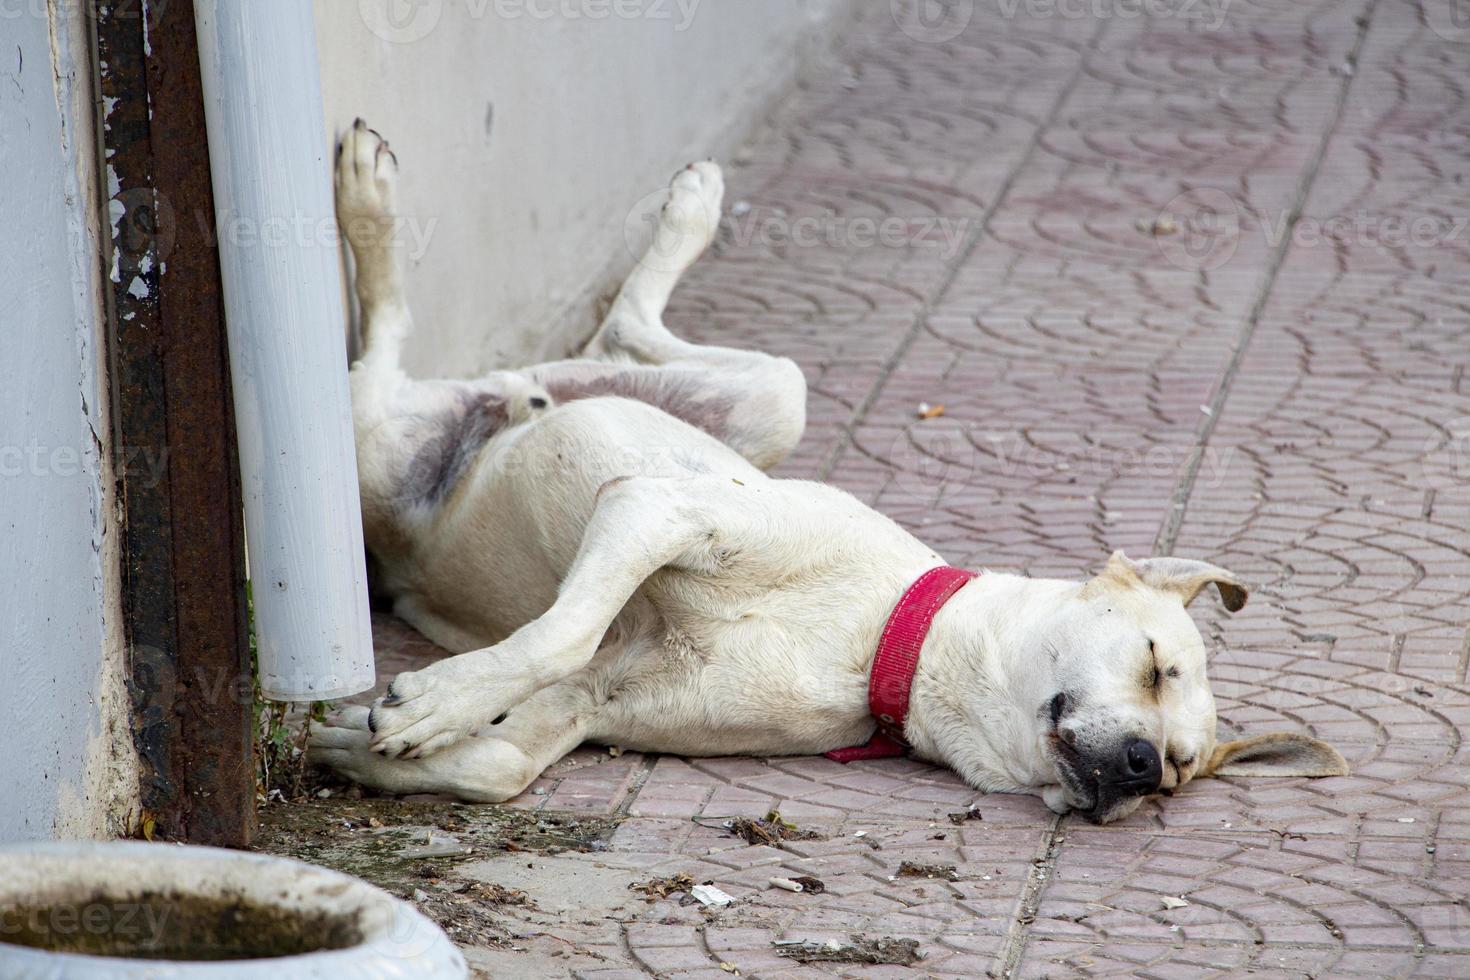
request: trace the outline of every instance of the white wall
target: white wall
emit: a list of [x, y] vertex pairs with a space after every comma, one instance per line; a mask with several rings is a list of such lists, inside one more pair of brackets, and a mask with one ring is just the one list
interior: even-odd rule
[[418, 330], [405, 358], [411, 374], [462, 376], [562, 355], [591, 332], [596, 304], [635, 261], [623, 231], [631, 207], [665, 187], [674, 170], [693, 159], [727, 156], [793, 80], [803, 49], [821, 37], [841, 0], [315, 0], [328, 128], [334, 135], [360, 115], [389, 139], [403, 167], [400, 206], [408, 218], [403, 237], [411, 256], [409, 290]]
[[120, 630], [117, 538], [113, 513], [110, 440], [102, 375], [101, 293], [89, 42], [78, 5], [49, 5], [60, 19], [53, 32], [44, 4], [13, 7], [0, 26], [0, 175], [0, 211], [6, 222], [0, 237], [0, 266], [10, 279], [0, 295], [0, 499], [0, 667], [12, 744], [0, 769], [0, 841], [69, 836], [97, 836], [115, 831], [137, 799], [137, 781], [122, 678], [124, 652]]

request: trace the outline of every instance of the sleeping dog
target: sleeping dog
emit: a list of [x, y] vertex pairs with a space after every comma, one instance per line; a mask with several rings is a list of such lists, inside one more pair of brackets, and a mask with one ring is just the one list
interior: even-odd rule
[[457, 656], [399, 676], [374, 707], [349, 709], [312, 733], [310, 758], [362, 784], [395, 793], [442, 792], [470, 801], [502, 802], [522, 792], [547, 766], [584, 741], [690, 756], [815, 754], [871, 741], [949, 766], [980, 790], [1039, 794], [1050, 808], [1105, 823], [1130, 813], [1144, 796], [1210, 775], [1343, 775], [1344, 759], [1321, 741], [1288, 733], [1219, 743], [1204, 642], [1184, 607], [1210, 585], [1232, 612], [1244, 605], [1247, 590], [1231, 572], [1197, 560], [1112, 556], [1098, 575], [1082, 582], [956, 572], [913, 535], [839, 489], [765, 474], [798, 443], [805, 421], [805, 379], [792, 361], [753, 352], [687, 343], [666, 330], [661, 314], [680, 277], [716, 234], [724, 185], [718, 166], [697, 162], [675, 176], [648, 249], [580, 357], [466, 381], [409, 379], [398, 364], [410, 321], [393, 234], [397, 160], [380, 136], [360, 121], [345, 135], [336, 170], [338, 213], [354, 257], [365, 350], [350, 370], [365, 536], [396, 614]]

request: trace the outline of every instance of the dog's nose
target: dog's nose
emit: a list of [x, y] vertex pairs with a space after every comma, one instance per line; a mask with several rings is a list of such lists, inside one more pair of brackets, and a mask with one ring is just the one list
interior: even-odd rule
[[1153, 793], [1160, 786], [1162, 778], [1162, 762], [1159, 752], [1153, 744], [1144, 739], [1132, 739], [1125, 744], [1119, 782], [1142, 794]]

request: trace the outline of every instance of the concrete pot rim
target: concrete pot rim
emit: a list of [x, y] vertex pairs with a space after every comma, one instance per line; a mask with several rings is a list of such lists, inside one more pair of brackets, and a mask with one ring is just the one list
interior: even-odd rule
[[51, 901], [83, 888], [121, 902], [151, 889], [171, 889], [186, 895], [235, 895], [271, 906], [333, 912], [354, 918], [364, 939], [352, 947], [279, 957], [221, 961], [136, 959], [53, 952], [5, 943], [0, 933], [0, 974], [23, 977], [112, 978], [220, 977], [391, 978], [463, 978], [468, 970], [462, 955], [437, 925], [404, 901], [371, 884], [341, 872], [278, 856], [200, 846], [130, 841], [35, 842], [0, 846], [0, 907]]

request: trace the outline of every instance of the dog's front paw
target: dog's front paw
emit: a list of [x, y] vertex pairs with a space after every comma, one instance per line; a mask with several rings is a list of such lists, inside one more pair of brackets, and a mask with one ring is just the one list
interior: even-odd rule
[[479, 680], [454, 657], [418, 671], [399, 674], [390, 685], [387, 696], [378, 700], [371, 710], [368, 723], [373, 735], [370, 750], [390, 758], [418, 758], [453, 744], [486, 723], [487, 700]]
[[385, 244], [395, 215], [398, 170], [396, 157], [386, 140], [359, 118], [344, 136], [339, 147], [335, 171], [336, 201], [339, 221], [355, 250]]

